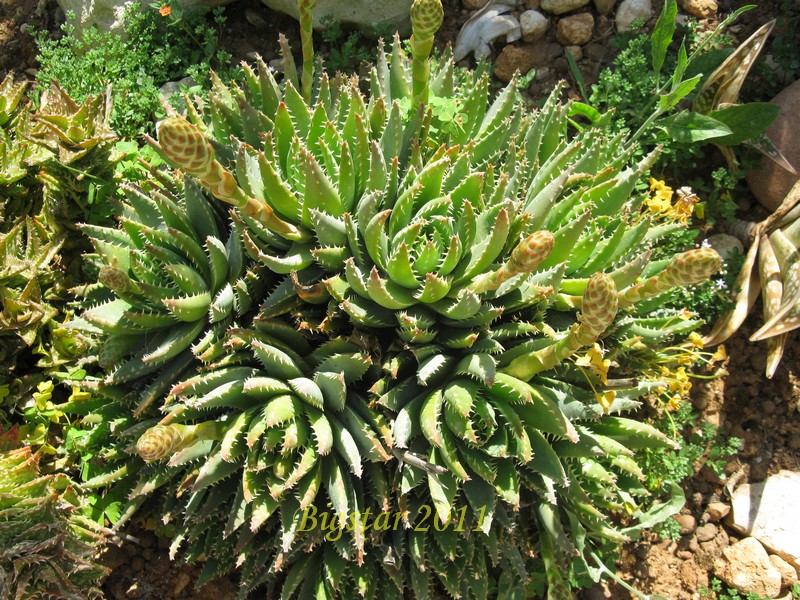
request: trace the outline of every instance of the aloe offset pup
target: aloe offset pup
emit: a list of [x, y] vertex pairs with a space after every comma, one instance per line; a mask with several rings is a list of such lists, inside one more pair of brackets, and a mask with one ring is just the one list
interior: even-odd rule
[[[682, 498], [651, 507], [635, 454], [639, 448], [672, 446], [672, 442], [649, 426], [617, 414], [637, 408], [640, 396], [669, 386], [670, 368], [694, 359], [683, 340], [702, 323], [685, 312], [660, 308], [664, 292], [710, 277], [721, 263], [714, 251], [699, 248], [662, 261], [651, 261], [649, 249], [684, 223], [652, 221], [635, 186], [656, 156], [629, 167], [634, 145], [593, 126], [568, 137], [569, 106], [558, 103], [558, 89], [538, 113], [516, 103], [513, 83], [490, 102], [488, 77], [468, 72], [456, 78], [451, 58], [430, 63], [430, 41], [442, 18], [439, 0], [416, 1], [410, 59], [396, 38], [389, 57], [380, 52], [366, 96], [353, 79], [316, 74], [308, 102], [290, 55], [284, 55], [285, 79], [279, 84], [264, 63], [245, 67], [242, 87], [215, 82], [208, 105], [189, 101], [187, 116], [172, 115], [159, 124], [156, 146], [187, 179], [162, 176], [129, 198], [132, 210], [116, 233], [86, 229], [118, 285], [109, 278], [94, 292], [110, 299], [82, 317], [95, 327], [100, 346], [115, 335], [142, 335], [141, 325], [159, 323], [159, 361], [182, 356], [183, 366], [168, 377], [155, 373], [157, 363], [135, 343], [109, 372], [109, 384], [120, 368], [139, 397], [139, 424], [124, 432], [133, 453], [117, 484], [132, 489], [126, 519], [151, 496], [163, 499], [162, 519], [176, 528], [173, 553], [206, 561], [200, 583], [229, 569], [242, 569], [242, 596], [265, 586], [268, 597], [335, 598], [355, 592], [366, 597], [525, 597], [537, 591], [544, 571], [550, 598], [570, 597], [568, 577], [599, 578], [593, 555], [602, 544], [621, 541], [674, 512]], [[226, 247], [241, 244], [241, 270], [203, 276], [205, 231], [190, 216], [190, 195], [230, 227]], [[235, 304], [216, 321], [217, 291], [241, 279], [245, 271], [268, 283], [261, 301]], [[173, 299], [209, 294], [192, 319], [178, 324]], [[433, 109], [438, 101], [458, 107], [452, 121]], [[129, 249], [127, 264], [103, 243]], [[200, 276], [173, 274], [181, 263]], [[180, 222], [192, 244], [175, 235]], [[157, 284], [163, 296], [146, 295]]]

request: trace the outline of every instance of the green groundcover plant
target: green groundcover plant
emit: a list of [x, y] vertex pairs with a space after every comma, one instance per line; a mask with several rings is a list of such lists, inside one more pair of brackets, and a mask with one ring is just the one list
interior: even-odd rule
[[95, 26], [78, 33], [74, 23], [75, 15], [69, 15], [60, 38], [49, 38], [44, 31], [37, 37], [38, 59], [41, 66], [37, 77], [44, 89], [53, 78], [78, 102], [101, 93], [111, 84], [113, 108], [111, 126], [121, 137], [131, 139], [152, 127], [154, 120], [163, 116], [159, 88], [166, 83], [190, 76], [196, 85], [206, 85], [211, 66], [225, 74], [230, 56], [218, 49], [221, 28], [225, 21], [221, 8], [213, 12], [213, 24], [209, 24], [205, 14], [196, 11], [184, 13], [178, 3], [171, 11], [160, 11], [134, 2], [125, 10], [124, 31], [100, 32]]

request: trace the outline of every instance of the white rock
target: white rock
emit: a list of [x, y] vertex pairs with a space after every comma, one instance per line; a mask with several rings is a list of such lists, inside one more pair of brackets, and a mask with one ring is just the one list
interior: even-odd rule
[[171, 81], [166, 83], [160, 87], [159, 91], [164, 100], [169, 100], [171, 96], [180, 92], [182, 86], [189, 88], [198, 84], [192, 77], [185, 77], [177, 81]]
[[504, 36], [507, 43], [521, 39], [521, 29], [519, 21], [514, 17], [505, 13], [509, 12], [513, 7], [506, 2], [515, 0], [494, 0], [467, 20], [458, 35], [453, 52], [455, 62], [460, 61], [472, 52], [477, 60], [491, 55], [491, 43], [496, 39]]
[[800, 520], [798, 516], [797, 505], [800, 498], [800, 473], [784, 470], [762, 482], [742, 485], [736, 489], [732, 499], [733, 513], [733, 526], [745, 534], [756, 538], [774, 553], [782, 557], [796, 568], [800, 567]]
[[617, 31], [622, 32], [628, 31], [635, 20], [640, 19], [649, 20], [652, 15], [652, 9], [651, 0], [623, 0], [617, 9], [615, 17], [616, 21]]
[[[88, 27], [96, 24], [101, 32], [121, 28], [125, 11], [134, 4], [134, 0], [57, 0], [58, 5], [65, 13], [72, 12], [76, 15], [76, 27], [79, 32]], [[205, 7], [214, 7], [232, 2], [234, 0], [181, 0], [180, 5], [187, 10]], [[151, 7], [147, 6], [148, 3], [140, 2], [142, 11], [154, 11]]]
[[541, 9], [554, 14], [562, 14], [571, 12], [589, 4], [589, 0], [542, 0], [541, 5]]
[[541, 38], [548, 29], [549, 23], [547, 17], [540, 12], [535, 10], [527, 10], [520, 15], [519, 20], [523, 42], [533, 42]]
[[[399, 29], [409, 28], [410, 8], [413, 0], [383, 0], [379, 2], [372, 0], [318, 0], [313, 13], [314, 29], [322, 29], [321, 20], [328, 16], [337, 22], [356, 26], [366, 33], [370, 33], [375, 25], [387, 25]], [[270, 8], [288, 14], [295, 18], [299, 16], [297, 5], [297, 0], [260, 0]]]
[[742, 592], [753, 593], [770, 598], [775, 598], [780, 594], [781, 586], [781, 573], [773, 566], [765, 549], [755, 538], [749, 537], [723, 550], [722, 555], [714, 564], [715, 574], [728, 585]]
[[737, 252], [742, 254], [744, 251], [744, 247], [741, 241], [737, 237], [722, 233], [720, 234], [715, 234], [706, 238], [709, 244], [724, 260], [729, 258]]

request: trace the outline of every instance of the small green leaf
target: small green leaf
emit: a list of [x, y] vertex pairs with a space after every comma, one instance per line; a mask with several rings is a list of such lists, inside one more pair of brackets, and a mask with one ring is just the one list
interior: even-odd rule
[[736, 145], [753, 138], [764, 132], [772, 123], [778, 115], [780, 108], [772, 103], [760, 102], [754, 102], [741, 105], [734, 105], [724, 109], [711, 112], [709, 116], [724, 124], [733, 132], [729, 135], [717, 138], [713, 142], [720, 145]]
[[723, 123], [711, 117], [697, 113], [684, 110], [676, 115], [661, 120], [655, 124], [667, 133], [673, 140], [684, 143], [694, 143], [730, 135], [732, 131]]
[[690, 79], [683, 81], [667, 94], [662, 95], [659, 99], [659, 110], [662, 112], [667, 112], [673, 108], [684, 98], [693, 91], [702, 77], [700, 74]]
[[675, 18], [677, 15], [677, 4], [676, 0], [666, 0], [661, 13], [656, 23], [651, 37], [652, 51], [652, 64], [654, 73], [658, 76], [663, 65], [667, 50], [673, 38], [676, 27]]

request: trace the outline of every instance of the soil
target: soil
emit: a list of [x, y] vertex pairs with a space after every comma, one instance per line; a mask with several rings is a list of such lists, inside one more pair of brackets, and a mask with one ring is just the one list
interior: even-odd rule
[[[706, 466], [696, 464], [696, 475], [684, 483], [687, 502], [682, 514], [693, 516], [695, 523], [679, 541], [663, 541], [654, 534], [624, 547], [618, 566], [618, 576], [644, 593], [662, 595], [673, 600], [694, 600], [700, 597], [700, 587], [709, 585], [714, 560], [737, 536], [722, 523], [711, 523], [707, 508], [709, 502], [730, 503], [729, 493], [738, 482], [759, 481], [782, 469], [800, 470], [800, 375], [792, 371], [800, 356], [800, 335], [790, 335], [781, 366], [772, 381], [764, 377], [766, 345], [749, 343], [748, 336], [760, 326], [760, 306], [756, 306], [739, 333], [726, 344], [729, 357], [726, 377], [711, 381], [698, 381], [694, 386], [691, 400], [699, 415], [697, 423], [708, 422], [718, 425], [723, 435], [739, 437], [743, 443], [737, 455], [729, 459], [722, 479]], [[194, 586], [200, 568], [169, 561], [167, 540], [141, 530], [128, 532], [139, 541], [107, 546], [102, 553], [102, 561], [112, 569], [103, 589], [110, 600], [158, 599], [171, 600], [225, 600], [234, 597], [238, 585], [235, 576], [218, 579], [195, 591]], [[11, 69], [19, 76], [36, 77], [36, 48], [32, 33], [43, 30], [56, 32], [64, 17], [54, 0], [0, 0], [0, 80]], [[278, 57], [276, 38], [283, 32], [295, 49], [300, 48], [297, 22], [269, 10], [258, 0], [240, 0], [229, 6], [221, 45], [237, 62], [258, 53], [267, 61]], [[608, 21], [599, 16], [591, 51], [578, 64], [588, 85], [595, 81], [601, 69], [608, 67], [614, 55]], [[730, 32], [737, 43], [747, 38], [755, 29], [778, 14], [781, 0], [767, 0], [759, 5]], [[446, 20], [436, 39], [439, 45], [453, 44], [460, 29], [472, 12], [463, 8], [461, 0], [444, 0]], [[535, 97], [543, 97], [560, 78], [569, 80], [570, 74], [563, 52], [553, 58], [553, 67], [547, 76], [535, 79], [528, 91]], [[628, 600], [632, 596], [619, 585], [602, 584], [581, 593], [583, 600]], [[746, 3], [738, 0], [718, 0], [721, 15]], [[546, 44], [555, 44], [552, 26]], [[660, 10], [661, 1], [653, 1], [654, 15]], [[697, 540], [699, 526], [703, 526], [704, 541]], [[712, 19], [705, 24], [711, 28], [716, 22]], [[528, 6], [537, 0], [526, 0]]]

